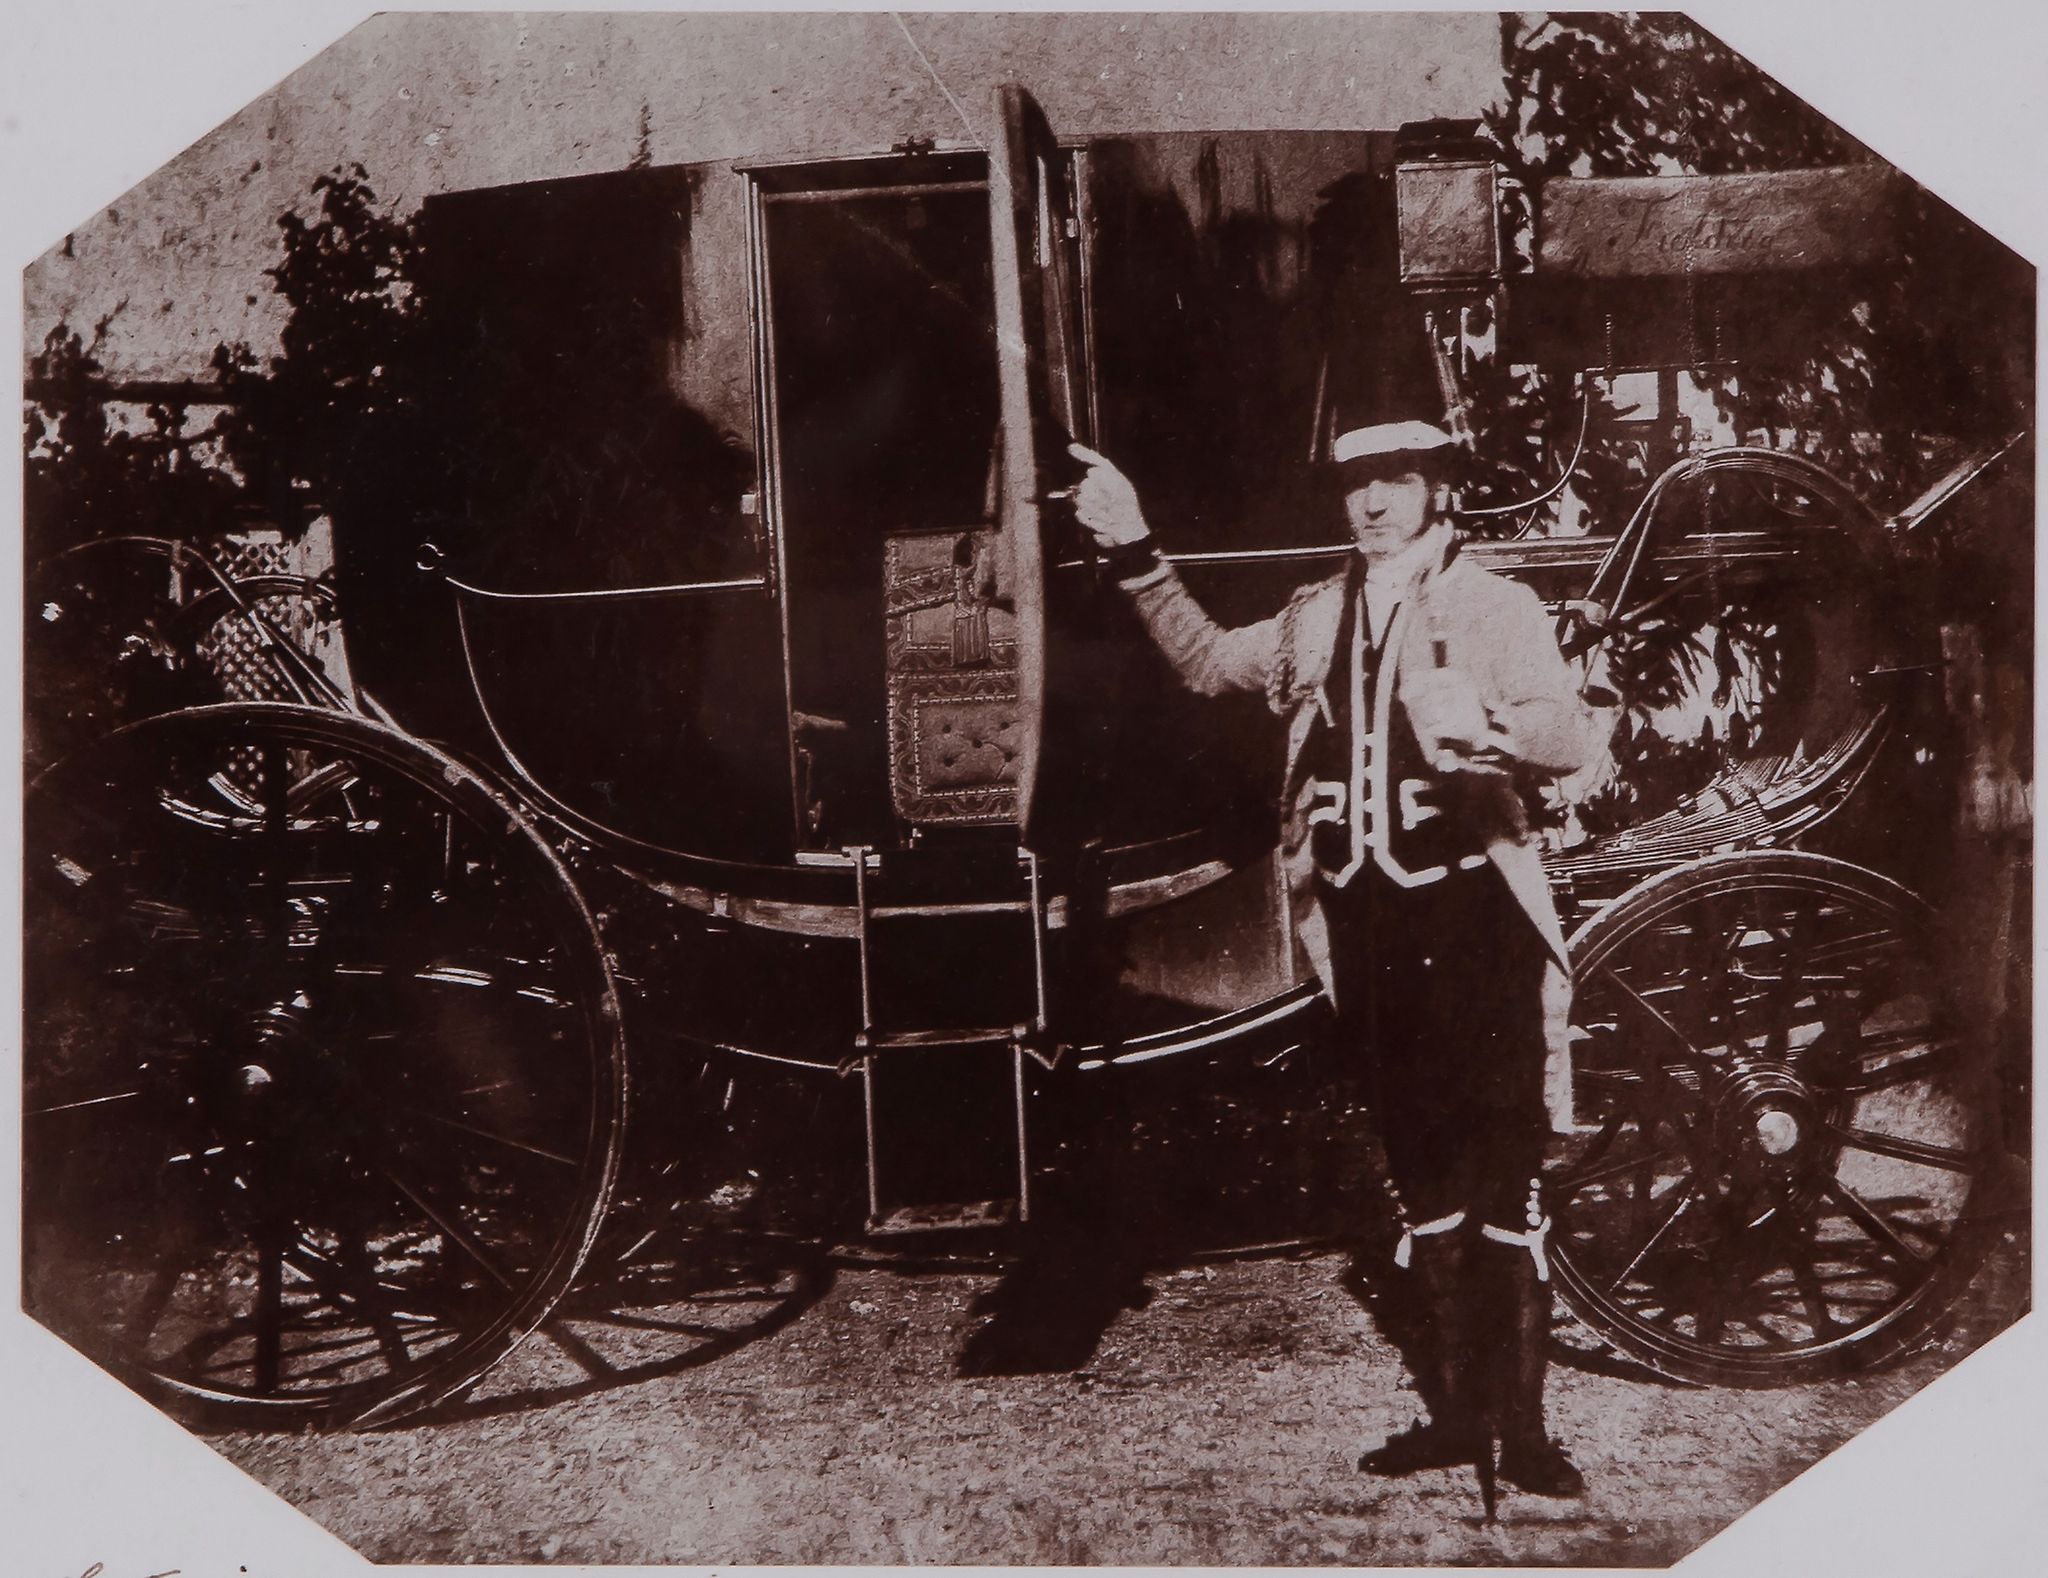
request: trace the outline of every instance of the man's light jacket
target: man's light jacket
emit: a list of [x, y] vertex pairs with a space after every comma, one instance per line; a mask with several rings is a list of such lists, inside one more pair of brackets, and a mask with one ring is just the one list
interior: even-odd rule
[[[1474, 684], [1490, 718], [1487, 745], [1531, 776], [1554, 779], [1577, 773], [1605, 750], [1612, 717], [1582, 703], [1579, 678], [1559, 652], [1549, 617], [1532, 589], [1480, 568], [1448, 547], [1403, 600], [1389, 629], [1383, 662], [1392, 664], [1391, 695], [1404, 697], [1404, 678], [1437, 664], [1462, 671]], [[1334, 722], [1344, 701], [1331, 684], [1349, 579], [1345, 572], [1303, 588], [1273, 617], [1244, 627], [1224, 628], [1209, 618], [1168, 565], [1126, 587], [1155, 643], [1186, 684], [1200, 695], [1258, 691], [1288, 724], [1280, 848], [1301, 961], [1329, 987], [1328, 940], [1308, 831], [1317, 788], [1304, 767], [1304, 752], [1318, 716]], [[1488, 854], [1553, 956], [1543, 1004], [1551, 1056], [1546, 1082], [1553, 1121], [1566, 1122], [1569, 1104], [1567, 949], [1565, 939], [1513, 773], [1495, 774], [1466, 802]]]

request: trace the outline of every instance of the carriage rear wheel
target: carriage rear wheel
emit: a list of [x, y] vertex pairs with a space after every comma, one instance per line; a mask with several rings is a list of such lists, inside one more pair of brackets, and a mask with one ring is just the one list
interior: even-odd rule
[[1594, 918], [1574, 940], [1574, 1080], [1581, 1133], [1560, 1146], [1549, 1175], [1560, 1288], [1583, 1319], [1614, 1344], [1672, 1375], [1713, 1384], [1769, 1385], [1840, 1373], [1900, 1353], [1941, 1317], [1983, 1257], [1996, 1149], [1985, 1071], [1947, 998], [1927, 908], [1903, 888], [1856, 866], [1810, 853], [1776, 852], [1715, 856], [1649, 880]]
[[591, 916], [558, 857], [503, 795], [441, 753], [362, 720], [289, 705], [246, 704], [174, 712], [122, 730], [43, 774], [25, 799], [24, 1289], [30, 1313], [128, 1379], [199, 1416], [287, 1422], [386, 1420], [449, 1396], [532, 1331], [568, 1286], [594, 1237], [618, 1169], [626, 1095], [618, 1002]]

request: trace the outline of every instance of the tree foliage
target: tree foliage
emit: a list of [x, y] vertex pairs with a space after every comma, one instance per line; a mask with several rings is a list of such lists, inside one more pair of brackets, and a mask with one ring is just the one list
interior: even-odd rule
[[[1915, 188], [1900, 219], [1904, 256], [1885, 270], [1773, 280], [1766, 334], [1746, 333], [1744, 359], [1734, 364], [1677, 354], [1739, 442], [1805, 455], [1883, 512], [1916, 495], [1965, 449], [1993, 440], [2026, 421], [2025, 357], [1999, 355], [1981, 320], [1991, 311], [2025, 314], [2026, 284], [1971, 223]], [[1718, 175], [1869, 163], [1873, 154], [1718, 39], [1676, 14], [1503, 15], [1500, 27], [1505, 93], [1484, 119], [1505, 168], [1533, 193], [1554, 177]], [[1590, 814], [1611, 824], [1662, 809], [1729, 755], [1776, 746], [1766, 726], [1781, 696], [1799, 693], [1814, 673], [1807, 618], [1752, 589], [1721, 594], [1710, 587], [1671, 605], [1612, 649], [1613, 679], [1626, 704], [1616, 752], [1621, 773]], [[1570, 497], [1596, 531], [1617, 531], [1660, 468], [1680, 454], [1669, 433], [1647, 438], [1622, 423], [1590, 345], [1579, 368], [1477, 363], [1471, 386], [1481, 504], [1532, 496], [1565, 466], [1583, 417], [1589, 437], [1573, 468]], [[1708, 487], [1675, 530], [1736, 529], [1769, 522], [1773, 512], [1753, 491]], [[1480, 517], [1480, 530], [1509, 535], [1543, 519], [1540, 514]], [[1627, 282], [1613, 282], [1612, 310], [1634, 311]]]
[[1509, 13], [1499, 19], [1507, 94], [1485, 117], [1510, 169], [1528, 180], [1558, 175], [1617, 176], [1689, 173], [1710, 175], [1866, 161], [1868, 151], [1751, 63], [1678, 14], [1576, 13], [1532, 16]]
[[[1987, 278], [2003, 252], [1967, 220], [1915, 187], [1899, 220], [1904, 252], [1892, 268], [1787, 281], [1774, 301], [1793, 309], [1767, 349], [1737, 365], [1698, 369], [1741, 441], [1800, 451], [1881, 505], [1910, 497], [1951, 457], [1957, 446], [2016, 426], [2028, 370], [1992, 359], [1968, 326], [2013, 278], [2010, 268]], [[1503, 15], [1501, 33], [1505, 92], [1484, 118], [1507, 171], [1534, 190], [1547, 178], [1562, 176], [1720, 175], [1872, 163], [1875, 155], [1765, 73], [1683, 17], [1671, 14]], [[1542, 419], [1574, 404], [1569, 390], [1498, 391], [1486, 427], [1524, 436]], [[1493, 458], [1510, 470], [1528, 470], [1509, 445]], [[1601, 504], [1604, 486], [1594, 461], [1586, 485]]]
[[221, 430], [226, 453], [270, 518], [288, 530], [301, 525], [312, 510], [343, 511], [376, 499], [395, 464], [414, 449], [419, 425], [430, 413], [431, 359], [424, 355], [426, 316], [414, 283], [419, 251], [415, 223], [381, 207], [362, 164], [324, 173], [311, 186], [317, 205], [310, 217], [289, 211], [278, 218], [283, 257], [265, 273], [288, 308], [276, 354], [260, 359], [245, 345], [217, 346], [212, 361], [232, 406]]
[[138, 421], [125, 418], [109, 399], [100, 355], [112, 318], [97, 322], [89, 339], [63, 323], [52, 330], [26, 367], [30, 398], [24, 414], [24, 485], [25, 557], [30, 566], [64, 550], [95, 539], [138, 534], [183, 538], [227, 527], [242, 504], [240, 489], [205, 453], [212, 434], [187, 432], [183, 411], [165, 402], [142, 408]]

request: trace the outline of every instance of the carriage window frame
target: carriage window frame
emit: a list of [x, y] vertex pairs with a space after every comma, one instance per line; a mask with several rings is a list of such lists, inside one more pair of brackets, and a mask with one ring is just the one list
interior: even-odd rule
[[[731, 168], [746, 184], [746, 250], [753, 371], [753, 412], [759, 517], [768, 546], [769, 590], [779, 598], [786, 581], [786, 553], [782, 506], [775, 345], [765, 209], [773, 203], [844, 201], [916, 191], [936, 192], [988, 191], [988, 156], [982, 149], [947, 149], [735, 164]], [[1091, 275], [1095, 242], [1086, 145], [1061, 142], [1079, 226], [1082, 393], [1092, 424], [1098, 407]]]

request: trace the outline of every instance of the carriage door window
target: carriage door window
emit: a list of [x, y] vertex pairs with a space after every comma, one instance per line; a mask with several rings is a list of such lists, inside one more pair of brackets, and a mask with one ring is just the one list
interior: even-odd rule
[[[799, 849], [831, 850], [858, 843], [887, 847], [910, 836], [918, 806], [891, 760], [888, 649], [902, 642], [906, 611], [959, 624], [969, 666], [991, 611], [974, 609], [992, 513], [991, 478], [998, 407], [985, 161], [978, 155], [910, 157], [752, 171], [763, 432], [769, 506], [779, 545]], [[950, 596], [960, 606], [912, 611], [905, 587], [914, 582]], [[969, 820], [1000, 821], [1000, 799], [968, 797]]]

